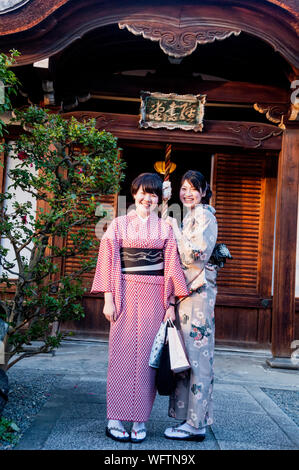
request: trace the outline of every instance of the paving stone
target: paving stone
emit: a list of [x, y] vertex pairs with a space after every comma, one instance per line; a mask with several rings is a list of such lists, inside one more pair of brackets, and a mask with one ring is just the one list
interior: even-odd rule
[[[33, 374], [35, 378], [46, 370], [63, 374], [62, 380], [57, 383], [48, 400], [36, 417], [31, 426], [25, 433], [16, 449], [83, 450], [126, 450], [132, 452], [140, 450], [185, 451], [201, 452], [207, 450], [284, 450], [299, 449], [299, 428], [286, 412], [286, 405], [276, 397], [282, 397], [282, 391], [291, 391], [294, 404], [299, 394], [299, 374], [292, 371], [271, 370], [265, 363], [269, 354], [246, 354], [221, 351], [215, 353], [214, 423], [207, 428], [206, 438], [202, 443], [183, 441], [169, 440], [163, 437], [165, 428], [181, 422], [168, 417], [168, 398], [157, 395], [149, 422], [147, 423], [148, 437], [143, 443], [137, 444], [116, 442], [105, 435], [106, 419], [106, 402], [107, 342], [64, 342], [54, 356], [46, 355], [26, 360], [23, 368], [29, 376]], [[268, 387], [277, 389], [275, 400], [264, 392]], [[125, 427], [130, 431], [130, 424], [125, 422]]]
[[294, 445], [283, 431], [266, 413], [262, 414], [253, 412], [249, 409], [247, 411], [240, 411], [235, 408], [228, 411], [218, 411], [215, 415], [214, 423], [212, 427], [217, 441], [243, 442], [249, 449], [253, 446], [261, 446], [266, 449], [269, 445], [279, 449], [280, 447], [289, 448], [294, 448]]

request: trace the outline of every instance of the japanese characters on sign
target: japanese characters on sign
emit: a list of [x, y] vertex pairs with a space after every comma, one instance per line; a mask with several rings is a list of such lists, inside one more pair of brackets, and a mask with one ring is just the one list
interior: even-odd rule
[[203, 127], [204, 106], [206, 101], [206, 95], [177, 95], [173, 93], [169, 94], [165, 94], [156, 92], [152, 93], [143, 91], [141, 94], [141, 106], [140, 113], [141, 115], [139, 123], [140, 127], [145, 128], [149, 127], [158, 128], [164, 127], [168, 129], [173, 129], [178, 128], [186, 130], [202, 131]]

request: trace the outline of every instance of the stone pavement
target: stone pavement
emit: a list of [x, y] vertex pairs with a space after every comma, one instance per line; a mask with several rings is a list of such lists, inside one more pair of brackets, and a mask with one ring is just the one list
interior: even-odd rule
[[20, 361], [14, 367], [26, 368], [29, 375], [31, 370], [39, 370], [53, 374], [61, 373], [61, 379], [51, 395], [17, 445], [16, 450], [145, 450], [264, 450], [299, 450], [299, 373], [295, 370], [273, 369], [266, 365], [266, 359], [270, 357], [270, 353], [265, 351], [255, 352], [230, 351], [216, 348], [215, 362], [214, 411], [214, 423], [208, 430], [206, 439], [202, 443], [171, 441], [163, 437], [164, 428], [177, 422], [167, 416], [168, 398], [157, 395], [150, 419], [147, 426], [149, 436], [142, 444], [119, 443], [105, 437], [106, 415], [105, 393], [106, 388], [107, 354], [108, 344], [104, 341], [68, 341], [63, 342], [55, 354], [44, 354]]

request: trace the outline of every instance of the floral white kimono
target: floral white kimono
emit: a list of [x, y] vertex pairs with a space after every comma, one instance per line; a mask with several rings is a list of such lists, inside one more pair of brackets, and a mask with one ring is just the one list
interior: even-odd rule
[[175, 391], [170, 398], [169, 409], [169, 416], [179, 419], [184, 419], [192, 426], [200, 428], [213, 423], [212, 395], [214, 371], [213, 367], [215, 334], [214, 309], [217, 291], [216, 280], [218, 267], [209, 263], [209, 259], [215, 246], [217, 237], [217, 222], [215, 216], [215, 209], [208, 205], [198, 204], [193, 213], [188, 212], [183, 221], [181, 234], [177, 241], [180, 257], [188, 288], [192, 293], [186, 298], [180, 301], [177, 310], [177, 319], [180, 324], [185, 344], [191, 367], [190, 371], [177, 374], [177, 382]]

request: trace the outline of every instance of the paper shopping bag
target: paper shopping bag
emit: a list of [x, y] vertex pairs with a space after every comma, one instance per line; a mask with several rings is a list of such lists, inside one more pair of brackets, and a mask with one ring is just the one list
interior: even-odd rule
[[181, 372], [190, 369], [190, 365], [183, 346], [183, 341], [177, 328], [172, 324], [174, 326], [170, 326], [167, 328], [168, 332], [169, 349], [170, 359], [170, 364], [171, 370], [175, 373]]

